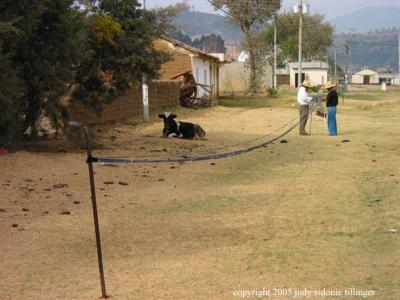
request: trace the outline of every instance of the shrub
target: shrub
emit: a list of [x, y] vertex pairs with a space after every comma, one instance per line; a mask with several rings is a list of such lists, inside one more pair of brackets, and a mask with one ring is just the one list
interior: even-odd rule
[[270, 96], [276, 97], [277, 95], [278, 97], [278, 90], [274, 88], [269, 87], [267, 90], [267, 94]]

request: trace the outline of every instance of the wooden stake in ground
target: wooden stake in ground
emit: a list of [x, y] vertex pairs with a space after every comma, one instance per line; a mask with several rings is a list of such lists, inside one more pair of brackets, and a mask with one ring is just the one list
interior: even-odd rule
[[89, 135], [87, 127], [84, 128], [85, 133], [85, 137], [87, 146], [87, 160], [89, 171], [90, 184], [91, 188], [91, 193], [93, 213], [95, 230], [96, 242], [98, 258], [99, 269], [102, 295], [102, 298], [107, 298], [103, 266], [102, 257], [101, 243], [99, 226], [98, 217], [95, 185], [93, 167], [92, 147], [90, 142]]

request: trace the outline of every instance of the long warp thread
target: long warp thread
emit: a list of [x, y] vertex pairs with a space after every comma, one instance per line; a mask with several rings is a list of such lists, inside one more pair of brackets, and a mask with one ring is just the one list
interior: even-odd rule
[[[114, 164], [119, 164], [123, 163], [130, 164], [135, 164], [158, 163], [178, 163], [199, 161], [214, 160], [231, 157], [247, 153], [266, 146], [283, 137], [290, 133], [291, 131], [299, 125], [301, 120], [300, 120], [294, 124], [281, 134], [274, 138], [263, 143], [257, 145], [234, 151], [217, 154], [212, 155], [208, 155], [193, 157], [188, 157], [168, 159], [130, 159], [124, 158], [102, 157], [91, 157], [92, 162]], [[304, 115], [302, 119], [308, 116], [309, 115]], [[310, 113], [314, 112], [312, 110]]]

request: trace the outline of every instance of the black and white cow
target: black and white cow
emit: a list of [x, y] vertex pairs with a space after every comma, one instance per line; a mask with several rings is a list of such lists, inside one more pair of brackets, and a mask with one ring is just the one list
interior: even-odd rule
[[166, 112], [162, 114], [159, 114], [159, 118], [162, 118], [164, 122], [163, 137], [166, 138], [171, 134], [175, 134], [175, 137], [179, 137], [181, 134], [184, 139], [192, 139], [196, 137], [201, 138], [199, 139], [204, 139], [206, 133], [199, 125], [187, 122], [181, 122], [174, 119], [178, 116], [175, 114]]

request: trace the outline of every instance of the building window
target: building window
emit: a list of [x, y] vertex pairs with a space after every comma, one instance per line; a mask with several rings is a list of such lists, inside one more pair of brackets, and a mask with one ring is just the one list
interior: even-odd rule
[[198, 83], [199, 81], [199, 70], [200, 69], [196, 68], [196, 77], [195, 79]]
[[206, 84], [208, 84], [207, 79], [207, 70], [204, 70], [204, 84], [208, 85]]

